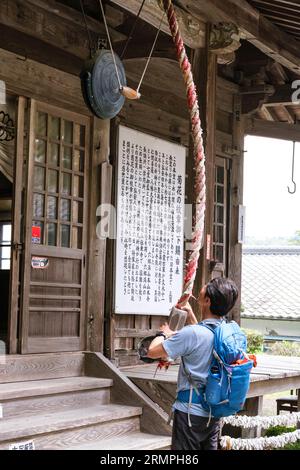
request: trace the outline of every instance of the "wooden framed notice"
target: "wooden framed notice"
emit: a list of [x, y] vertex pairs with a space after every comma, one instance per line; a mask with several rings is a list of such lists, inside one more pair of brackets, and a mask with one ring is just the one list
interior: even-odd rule
[[171, 308], [181, 295], [183, 278], [184, 222], [185, 182], [185, 169], [186, 151], [185, 147], [125, 127], [120, 125], [118, 140], [117, 210], [116, 273], [114, 312], [118, 314], [168, 315]]

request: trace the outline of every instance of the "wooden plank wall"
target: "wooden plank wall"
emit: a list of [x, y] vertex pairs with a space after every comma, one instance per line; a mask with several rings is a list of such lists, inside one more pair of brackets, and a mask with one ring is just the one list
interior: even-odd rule
[[[184, 85], [177, 62], [166, 59], [159, 59], [153, 58], [151, 62], [141, 90], [142, 96], [141, 101], [126, 101], [125, 105], [118, 117], [117, 123], [163, 138], [182, 144], [188, 147], [189, 143], [189, 122], [186, 104]], [[161, 324], [166, 321], [168, 317], [162, 317], [146, 315], [112, 315], [110, 333], [110, 354], [118, 366], [130, 365], [137, 363], [136, 347], [141, 337], [155, 333]], [[143, 59], [125, 61], [126, 72], [129, 85], [135, 87], [141, 75], [144, 64]], [[171, 79], [173, 85], [170, 87]]]
[[[132, 102], [127, 101], [119, 116], [119, 123], [156, 136], [178, 142], [189, 147], [189, 122], [186, 110], [184, 86], [177, 63], [169, 60], [159, 59], [153, 59], [147, 75], [141, 101]], [[232, 161], [232, 186], [241, 185], [241, 158], [236, 155], [232, 156], [234, 146], [241, 147], [239, 123], [234, 114], [234, 108], [238, 102], [238, 87], [222, 79], [218, 79], [217, 86], [217, 94], [216, 141], [217, 155], [224, 156]], [[110, 333], [110, 357], [119, 366], [132, 365], [138, 362], [136, 348], [140, 338], [154, 333], [167, 318], [165, 317], [130, 315], [112, 315]], [[243, 194], [240, 190], [239, 197], [233, 196], [233, 203], [231, 221], [234, 225], [230, 235], [230, 251], [233, 250], [233, 259], [230, 254], [229, 274], [240, 286], [240, 248], [236, 244], [236, 205]], [[142, 66], [141, 62], [131, 60], [126, 63], [126, 70], [130, 86], [134, 86], [137, 82], [140, 70]], [[234, 319], [239, 319], [238, 307], [234, 314]], [[170, 93], [170, 82], [172, 85]]]
[[[119, 116], [120, 123], [182, 144], [188, 147], [190, 135], [184, 85], [177, 62], [169, 59], [153, 58], [141, 90], [143, 97], [139, 102], [127, 101]], [[11, 91], [33, 97], [46, 102], [50, 100], [64, 109], [70, 109], [83, 114], [89, 114], [81, 96], [79, 78], [29, 59], [25, 62], [17, 59], [16, 54], [1, 50], [1, 57], [5, 66], [1, 68], [0, 79], [4, 79]], [[239, 109], [238, 87], [219, 79], [218, 84], [217, 113], [217, 155], [224, 156], [232, 160], [232, 195], [229, 273], [240, 286], [240, 271], [241, 247], [236, 243], [237, 223], [237, 208], [242, 199], [242, 154], [232, 151], [233, 147], [242, 148], [239, 115], [234, 113], [234, 107]], [[111, 324], [112, 341], [110, 355], [120, 366], [137, 362], [135, 348], [140, 338], [157, 330], [164, 318], [145, 316], [114, 316], [107, 319]], [[91, 349], [102, 350], [102, 336], [104, 316], [101, 297], [99, 308], [93, 307], [93, 301], [89, 298], [89, 322], [94, 317], [94, 338], [88, 338]], [[144, 63], [144, 59], [132, 60], [125, 61], [128, 83], [131, 87], [138, 83]], [[95, 138], [93, 145], [103, 139], [102, 132], [108, 139], [108, 130], [106, 125], [94, 129]], [[97, 272], [97, 278], [101, 284], [93, 293], [93, 298], [99, 300], [97, 292], [104, 292], [104, 275], [102, 266], [102, 272]], [[101, 149], [101, 156], [94, 159], [97, 166], [104, 161], [108, 153], [107, 143]], [[103, 243], [99, 246], [93, 245], [94, 240], [90, 247], [90, 255], [104, 253], [105, 247]], [[94, 211], [99, 195], [90, 203], [90, 214]], [[91, 264], [89, 270], [90, 278], [97, 268]], [[100, 176], [95, 173], [92, 179], [95, 185]], [[234, 318], [239, 319], [238, 306], [234, 313]]]

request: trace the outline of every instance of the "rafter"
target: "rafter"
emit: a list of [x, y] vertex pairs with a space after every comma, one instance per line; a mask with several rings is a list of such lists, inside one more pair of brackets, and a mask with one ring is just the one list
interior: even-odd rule
[[[185, 9], [180, 8], [175, 5], [175, 9], [180, 27], [182, 36], [186, 45], [194, 49], [205, 47], [205, 39], [206, 27], [202, 17], [196, 17]], [[145, 4], [140, 16], [145, 21], [156, 27], [159, 27], [163, 11], [159, 6], [157, 0], [147, 0]], [[111, 0], [111, 2], [135, 15], [136, 15], [139, 10], [141, 4], [141, 0]], [[162, 25], [162, 29], [165, 33], [170, 34], [169, 26], [166, 18], [164, 19]]]
[[239, 28], [246, 39], [267, 55], [291, 70], [298, 72], [300, 75], [300, 61], [299, 42], [290, 35], [284, 32], [261, 14], [245, 0], [210, 0], [208, 3], [207, 0], [176, 0], [177, 4], [188, 11], [196, 17], [201, 18], [205, 18], [211, 22], [222, 21], [235, 23]]
[[281, 122], [274, 122], [257, 119], [248, 118], [245, 123], [245, 134], [278, 139], [291, 141], [292, 140], [300, 142], [300, 126], [298, 125]]

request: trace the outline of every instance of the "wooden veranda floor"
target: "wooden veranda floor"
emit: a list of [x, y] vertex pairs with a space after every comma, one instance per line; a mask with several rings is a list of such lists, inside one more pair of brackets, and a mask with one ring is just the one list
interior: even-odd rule
[[[261, 397], [267, 394], [300, 388], [300, 357], [289, 357], [265, 355], [258, 355], [258, 366], [252, 370], [250, 387], [247, 398]], [[176, 393], [176, 387], [179, 364], [172, 364], [168, 371], [162, 370], [158, 370], [155, 375], [156, 368], [156, 364], [141, 364], [141, 365], [126, 367], [122, 368], [122, 372], [126, 374], [132, 381], [165, 410], [169, 410]]]

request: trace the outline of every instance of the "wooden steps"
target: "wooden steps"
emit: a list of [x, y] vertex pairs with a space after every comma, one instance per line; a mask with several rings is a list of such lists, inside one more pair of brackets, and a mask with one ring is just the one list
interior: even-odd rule
[[147, 450], [162, 450], [170, 448], [170, 437], [166, 436], [157, 436], [149, 434], [138, 432], [132, 432], [119, 437], [116, 440], [115, 438], [109, 439], [105, 439], [99, 442], [94, 442], [77, 446], [71, 447], [70, 450], [140, 450], [138, 449]]
[[[11, 444], [33, 441], [36, 450], [57, 449], [66, 450], [73, 449], [88, 450], [165, 449], [170, 447], [170, 437], [156, 434], [164, 434], [164, 424], [157, 430], [159, 419], [154, 405], [137, 395], [133, 386], [110, 364], [106, 364], [110, 372], [102, 377], [98, 365], [104, 363], [104, 359], [97, 356], [97, 364], [94, 377], [90, 373], [86, 376], [85, 357], [83, 353], [58, 354], [21, 356], [8, 356], [6, 363], [0, 365], [0, 450], [8, 449]], [[145, 412], [151, 421], [151, 412], [155, 418], [152, 424], [146, 430], [141, 418]], [[121, 402], [112, 403], [112, 397], [121, 398]]]
[[143, 412], [140, 408], [115, 405], [95, 405], [73, 410], [60, 411], [49, 413], [43, 413], [33, 416], [27, 417], [9, 418], [1, 422], [0, 435], [0, 449], [8, 448], [9, 443], [34, 439], [36, 449], [41, 449], [68, 448], [73, 445], [91, 440], [95, 440], [102, 439], [108, 436], [117, 436], [126, 432], [135, 431], [139, 431], [139, 415]]
[[6, 355], [4, 364], [0, 362], [0, 383], [13, 382], [20, 382], [32, 380], [53, 379], [69, 377], [76, 377], [84, 375], [84, 355], [81, 353], [52, 353], [48, 354], [20, 355]]
[[47, 413], [52, 411], [78, 408], [83, 407], [87, 404], [108, 404], [110, 401], [110, 389], [113, 380], [88, 377], [70, 377], [72, 378], [49, 379], [37, 381], [20, 382], [0, 384], [0, 403], [2, 406], [2, 413], [4, 418], [34, 415], [41, 412]]

